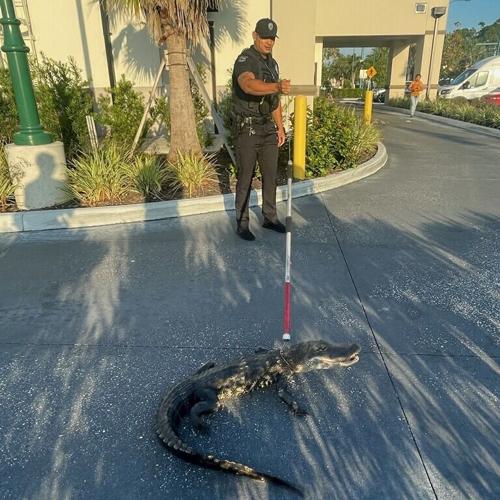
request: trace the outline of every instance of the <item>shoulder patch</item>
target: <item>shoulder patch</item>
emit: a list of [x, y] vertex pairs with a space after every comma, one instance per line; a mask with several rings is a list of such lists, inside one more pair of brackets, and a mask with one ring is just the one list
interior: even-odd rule
[[242, 63], [246, 61], [248, 58], [248, 56], [242, 55], [238, 57], [237, 61]]

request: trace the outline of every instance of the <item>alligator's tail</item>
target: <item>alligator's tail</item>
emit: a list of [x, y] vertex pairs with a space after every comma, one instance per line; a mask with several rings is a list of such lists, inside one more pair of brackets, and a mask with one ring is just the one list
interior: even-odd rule
[[157, 432], [163, 444], [176, 455], [192, 463], [213, 469], [246, 476], [261, 481], [267, 481], [286, 488], [294, 492], [303, 497], [303, 493], [299, 488], [288, 482], [278, 477], [265, 473], [257, 471], [246, 465], [237, 462], [221, 459], [211, 455], [205, 455], [193, 449], [183, 442], [170, 427], [166, 423], [163, 419], [159, 419]]

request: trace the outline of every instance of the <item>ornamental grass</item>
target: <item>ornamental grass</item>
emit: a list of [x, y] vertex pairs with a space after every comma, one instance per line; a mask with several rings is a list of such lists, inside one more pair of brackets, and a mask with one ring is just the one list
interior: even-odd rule
[[155, 155], [141, 154], [131, 161], [125, 163], [125, 173], [129, 180], [132, 189], [143, 197], [145, 201], [150, 201], [162, 199], [162, 191], [168, 180], [168, 172], [163, 161], [159, 161]]
[[68, 169], [68, 184], [66, 190], [71, 197], [76, 200], [83, 206], [93, 206], [120, 203], [126, 198], [130, 190], [130, 186], [124, 165], [127, 160], [124, 152], [116, 146], [109, 145], [88, 153], [84, 153], [72, 160]]
[[2, 146], [0, 144], [0, 211], [6, 211], [10, 206], [14, 205], [14, 198], [15, 184], [12, 180], [9, 170], [5, 152]]
[[201, 156], [191, 153], [183, 154], [178, 151], [177, 161], [173, 162], [169, 162], [167, 169], [167, 178], [169, 186], [173, 193], [180, 194], [185, 197], [189, 197], [203, 196], [206, 191], [218, 183], [218, 178], [214, 162], [215, 158], [214, 155]]

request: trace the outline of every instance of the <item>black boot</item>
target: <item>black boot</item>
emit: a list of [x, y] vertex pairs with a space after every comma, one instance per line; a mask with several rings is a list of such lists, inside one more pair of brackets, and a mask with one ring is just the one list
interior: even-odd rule
[[264, 219], [263, 227], [267, 229], [270, 229], [279, 233], [286, 233], [286, 227], [278, 220], [274, 221], [276, 222], [271, 222], [270, 220], [266, 219]]
[[256, 239], [255, 238], [254, 234], [250, 231], [248, 227], [238, 225], [237, 228], [237, 234], [243, 239], [247, 241], [253, 241]]

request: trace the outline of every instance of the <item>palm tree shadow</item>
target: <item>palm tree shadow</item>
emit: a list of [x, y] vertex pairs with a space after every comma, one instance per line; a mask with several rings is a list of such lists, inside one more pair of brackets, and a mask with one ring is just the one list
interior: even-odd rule
[[[132, 79], [139, 79], [149, 81], [156, 75], [160, 63], [161, 51], [157, 44], [155, 44], [150, 35], [146, 24], [139, 28], [132, 24], [128, 24], [122, 29], [114, 39], [112, 43], [115, 60], [122, 60], [127, 71], [127, 75]], [[116, 19], [112, 17], [112, 22], [117, 23]]]

